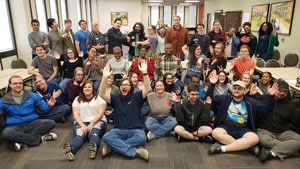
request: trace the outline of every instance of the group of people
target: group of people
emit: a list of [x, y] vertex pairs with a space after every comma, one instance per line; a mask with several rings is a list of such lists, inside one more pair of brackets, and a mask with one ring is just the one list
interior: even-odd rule
[[[63, 146], [68, 160], [75, 161], [75, 155], [84, 143], [88, 139], [89, 158], [94, 160], [100, 148], [103, 157], [115, 152], [131, 158], [138, 157], [148, 161], [150, 157], [148, 150], [144, 146], [146, 142], [172, 134], [179, 141], [193, 141], [211, 143], [208, 154], [245, 150], [249, 149], [263, 162], [276, 157], [282, 160], [300, 150], [299, 120], [300, 112], [289, 98], [289, 85], [282, 79], [273, 82], [271, 72], [265, 72], [257, 83], [253, 83], [252, 78], [256, 64], [251, 58], [254, 53], [265, 59], [271, 57], [274, 46], [279, 46], [276, 31], [272, 31], [268, 21], [262, 24], [258, 43], [256, 38], [251, 32], [251, 24], [247, 22], [243, 24], [244, 32], [231, 30], [225, 35], [219, 21], [215, 21], [213, 30], [206, 35], [203, 24], [198, 24], [196, 28], [197, 32], [190, 37], [187, 30], [180, 24], [181, 18], [177, 14], [174, 18], [174, 24], [171, 28], [159, 27], [157, 36], [155, 26], [148, 26], [148, 34], [144, 34], [144, 26], [141, 22], [134, 23], [133, 30], [127, 35], [121, 34], [122, 19], [115, 19], [113, 27], [107, 31], [108, 42], [100, 31], [98, 23], [94, 21], [92, 33], [87, 30], [87, 21], [79, 20], [80, 30], [74, 34], [71, 28], [71, 20], [65, 20], [66, 30], [59, 32], [55, 19], [51, 18], [47, 22], [51, 30], [46, 36], [38, 30], [39, 22], [33, 19], [32, 26], [35, 31], [28, 36], [30, 44], [33, 48], [33, 60], [28, 72], [33, 74], [33, 81], [35, 85], [33, 92], [28, 92], [23, 89], [23, 79], [16, 74], [9, 79], [10, 91], [0, 99], [0, 113], [4, 126], [1, 137], [10, 142], [18, 152], [25, 145], [33, 146], [58, 138], [57, 134], [51, 131], [55, 126], [55, 122], [64, 121], [72, 113], [74, 138]], [[129, 46], [129, 59], [123, 57], [122, 45]], [[114, 124], [114, 129], [106, 131], [108, 121]], [[100, 138], [103, 138], [103, 143], [100, 147]], [[233, 58], [231, 64], [226, 61]]]

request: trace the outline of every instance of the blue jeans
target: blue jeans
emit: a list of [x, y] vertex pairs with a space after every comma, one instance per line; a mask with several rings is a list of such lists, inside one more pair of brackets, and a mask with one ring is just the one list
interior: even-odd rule
[[32, 146], [36, 146], [40, 144], [41, 142], [41, 137], [45, 134], [49, 133], [55, 126], [56, 125], [55, 121], [48, 119], [38, 119], [31, 122], [13, 125], [5, 127], [1, 135], [2, 138], [12, 143], [19, 143], [28, 145]]
[[177, 123], [176, 118], [171, 116], [168, 116], [164, 118], [159, 119], [149, 116], [151, 117], [148, 117], [145, 123], [147, 129], [152, 132], [153, 136], [153, 138], [160, 138], [164, 136], [174, 128]]
[[[72, 153], [75, 154], [81, 147], [87, 138], [88, 138], [89, 142], [92, 142], [96, 144], [97, 148], [98, 149], [100, 145], [100, 138], [102, 137], [106, 130], [106, 123], [102, 121], [100, 121], [100, 128], [93, 128], [92, 131], [87, 134], [83, 134], [81, 127], [76, 123], [73, 124], [73, 128], [75, 136], [74, 137], [70, 143], [72, 149]], [[87, 122], [85, 122], [83, 123], [87, 126], [89, 123]]]
[[147, 139], [144, 130], [140, 129], [119, 129], [115, 128], [104, 134], [103, 139], [104, 143], [105, 143], [115, 151], [119, 153], [128, 157], [135, 157], [136, 153], [136, 147], [138, 147], [146, 143]]
[[59, 84], [61, 88], [63, 93], [66, 94], [67, 92], [66, 87], [67, 89], [67, 83], [70, 79], [71, 81], [71, 78], [64, 78], [64, 80], [63, 78]]
[[40, 116], [40, 118], [45, 119], [51, 119], [57, 122], [57, 121], [61, 120], [64, 116], [70, 113], [71, 109], [69, 105], [65, 104], [63, 105], [61, 105], [52, 107], [48, 113], [45, 113]]

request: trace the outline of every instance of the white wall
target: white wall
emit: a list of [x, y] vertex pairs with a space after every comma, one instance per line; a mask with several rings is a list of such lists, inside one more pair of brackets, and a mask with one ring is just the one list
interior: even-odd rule
[[[122, 32], [131, 31], [132, 27], [135, 22], [142, 22], [147, 28], [149, 16], [148, 5], [140, 0], [97, 0], [92, 2], [92, 19], [98, 21], [100, 25], [100, 31], [105, 33], [111, 27], [110, 12], [128, 12], [128, 26], [122, 26], [121, 30]], [[31, 49], [28, 43], [27, 36], [32, 30], [30, 23], [31, 20], [29, 4], [28, 0], [10, 0], [10, 3], [17, 47], [19, 57], [26, 61], [27, 65], [31, 65]], [[205, 5], [205, 10], [204, 17], [209, 13], [213, 14], [215, 10], [222, 9], [225, 11], [230, 11], [241, 10], [250, 14], [252, 5], [263, 4], [275, 2], [280, 2], [283, 0], [258, 0], [254, 1], [238, 0], [206, 0]], [[296, 53], [300, 56], [300, 50], [296, 44], [299, 42], [300, 34], [297, 30], [300, 26], [300, 20], [295, 18], [300, 15], [300, 6], [300, 2], [296, 2], [293, 23], [291, 33], [291, 35], [279, 35], [280, 43], [278, 48], [281, 53], [281, 61], [287, 53]], [[69, 18], [73, 21], [73, 29], [78, 31], [78, 24], [79, 18], [77, 13], [78, 1], [71, 0], [67, 0], [69, 6], [68, 10], [69, 14]], [[10, 68], [10, 61], [16, 58], [15, 56], [3, 59], [4, 68]]]
[[[243, 1], [239, 0], [206, 0], [205, 3], [205, 9], [204, 16], [207, 16], [207, 12], [208, 13], [214, 14], [215, 11], [219, 9], [223, 9], [225, 11], [236, 11], [241, 10], [245, 13], [251, 13], [252, 5], [265, 4], [277, 2], [284, 2], [281, 0], [258, 0], [254, 1], [244, 0]], [[299, 18], [300, 14], [300, 4], [299, 0], [295, 3], [293, 22], [292, 26], [291, 33], [292, 34], [288, 35], [279, 34], [279, 40], [280, 44], [278, 48], [281, 54], [281, 59], [280, 57], [281, 62], [282, 62], [285, 55], [289, 53], [297, 53], [300, 57], [300, 52], [299, 45], [296, 44], [299, 43], [300, 35], [299, 30], [300, 24], [300, 20], [296, 17], [298, 16]], [[257, 31], [253, 31], [254, 34], [257, 35]]]
[[113, 0], [115, 1], [107, 0], [98, 0], [98, 19], [100, 26], [100, 31], [103, 32], [107, 32], [108, 29], [112, 27], [111, 22], [111, 12], [128, 12], [128, 26], [122, 26], [121, 29], [122, 32], [132, 31], [132, 27], [135, 22], [141, 22], [142, 20], [142, 5], [140, 0]]

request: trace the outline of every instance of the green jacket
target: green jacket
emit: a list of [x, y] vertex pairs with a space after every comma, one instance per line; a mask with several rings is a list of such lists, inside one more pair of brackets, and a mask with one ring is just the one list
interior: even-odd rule
[[[268, 44], [267, 54], [273, 54], [274, 50], [274, 46], [277, 46], [275, 47], [279, 46], [278, 35], [277, 33], [275, 37], [274, 36], [273, 32], [271, 32], [269, 40], [269, 46]], [[258, 41], [258, 43], [256, 47], [255, 54], [256, 56], [258, 53], [258, 47], [260, 44], [259, 45], [259, 39]], [[260, 35], [259, 38], [257, 38], [260, 39]]]

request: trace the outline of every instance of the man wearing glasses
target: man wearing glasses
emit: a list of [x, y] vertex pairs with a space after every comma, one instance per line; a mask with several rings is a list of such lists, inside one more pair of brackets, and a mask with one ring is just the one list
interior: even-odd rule
[[54, 133], [49, 133], [55, 126], [55, 121], [50, 119], [40, 119], [40, 115], [48, 113], [55, 103], [55, 99], [51, 96], [46, 102], [40, 97], [37, 94], [23, 90], [23, 82], [22, 77], [16, 75], [12, 75], [9, 80], [9, 85], [10, 91], [0, 101], [0, 115], [2, 120], [2, 116], [3, 117], [4, 129], [1, 135], [2, 138], [10, 143], [15, 151], [19, 151], [26, 146], [35, 146], [39, 145], [44, 142], [49, 141], [56, 140], [58, 136]]

